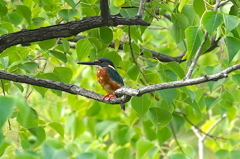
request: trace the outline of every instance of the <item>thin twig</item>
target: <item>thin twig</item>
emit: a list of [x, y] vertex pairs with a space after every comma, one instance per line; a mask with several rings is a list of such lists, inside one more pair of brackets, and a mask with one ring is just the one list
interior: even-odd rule
[[221, 137], [211, 135], [206, 132], [203, 131], [197, 126], [190, 121], [185, 114], [181, 113], [180, 113], [191, 126], [192, 124], [192, 128], [193, 127], [198, 131], [203, 134], [207, 137], [214, 138], [212, 139], [217, 139], [228, 140], [228, 139]]
[[184, 78], [184, 80], [189, 79], [191, 76], [193, 72], [198, 60], [204, 45], [207, 40], [208, 36], [208, 32], [206, 32], [204, 36], [204, 41], [203, 42], [198, 49], [194, 58], [189, 68], [189, 70]]
[[170, 123], [170, 127], [172, 131], [174, 139], [180, 150], [183, 154], [187, 156], [185, 152], [183, 150], [180, 144], [177, 139], [176, 134], [173, 127], [172, 122]]
[[5, 95], [5, 89], [4, 84], [2, 79], [1, 78], [1, 82], [3, 93], [4, 97]]
[[[146, 82], [149, 83], [149, 82], [146, 77], [144, 73], [142, 71], [138, 63], [135, 55], [132, 47], [131, 31], [131, 28], [132, 27], [128, 26], [128, 30], [129, 44], [130, 49], [133, 60], [133, 61], [137, 67], [140, 73], [143, 77]], [[144, 84], [145, 85], [146, 85], [145, 81]]]
[[141, 0], [140, 3], [139, 9], [137, 14], [138, 15], [136, 16], [141, 18], [144, 12], [146, 0]]

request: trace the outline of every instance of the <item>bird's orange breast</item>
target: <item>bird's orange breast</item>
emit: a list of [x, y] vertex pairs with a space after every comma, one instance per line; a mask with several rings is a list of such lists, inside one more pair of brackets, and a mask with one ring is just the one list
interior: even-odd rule
[[116, 94], [114, 92], [121, 87], [119, 84], [112, 79], [110, 77], [106, 69], [104, 68], [100, 68], [99, 70], [98, 68], [97, 75], [98, 81], [101, 85], [106, 91], [108, 93], [112, 95]]

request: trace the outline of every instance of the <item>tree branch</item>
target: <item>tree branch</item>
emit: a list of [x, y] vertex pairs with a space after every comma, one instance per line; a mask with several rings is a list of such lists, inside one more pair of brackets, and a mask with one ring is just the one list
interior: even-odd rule
[[224, 70], [216, 74], [211, 75], [207, 75], [197, 78], [193, 79], [189, 79], [176, 81], [163, 83], [159, 84], [151, 85], [138, 89], [135, 89], [123, 87], [117, 90], [116, 91], [115, 93], [119, 95], [139, 96], [140, 96], [146, 93], [148, 93], [154, 91], [166, 89], [171, 88], [183, 87], [184, 86], [194, 85], [207, 82], [210, 81], [216, 81], [220, 79], [228, 77], [228, 75], [229, 73], [238, 69], [240, 69], [240, 64], [237, 64]]
[[108, 0], [100, 0], [100, 4], [101, 16], [103, 22], [107, 22], [110, 15], [109, 13], [109, 9]]
[[204, 45], [207, 40], [208, 36], [208, 32], [206, 32], [204, 36], [204, 41], [203, 42], [198, 49], [194, 58], [190, 66], [189, 70], [184, 78], [184, 80], [189, 79], [191, 76], [196, 65], [199, 58]]
[[205, 75], [205, 76], [193, 79], [181, 80], [179, 81], [169, 82], [147, 86], [139, 89], [134, 89], [127, 87], [126, 86], [119, 89], [115, 92], [117, 96], [123, 96], [119, 98], [111, 98], [111, 100], [102, 100], [102, 95], [99, 94], [74, 85], [64, 83], [50, 80], [31, 77], [25, 75], [21, 75], [2, 71], [0, 71], [0, 79], [3, 79], [11, 81], [33, 85], [62, 91], [73, 94], [79, 95], [96, 100], [102, 102], [110, 104], [116, 104], [125, 103], [129, 101], [132, 95], [133, 96], [140, 96], [146, 93], [149, 93], [154, 91], [166, 89], [170, 88], [174, 88], [198, 84], [210, 81], [215, 81], [224, 78], [228, 77], [229, 73], [235, 70], [240, 69], [240, 64], [237, 64], [222, 71], [216, 74], [210, 75]]
[[136, 16], [141, 18], [143, 13], [144, 13], [146, 0], [141, 0], [140, 3], [139, 9], [137, 14], [138, 15]]
[[110, 18], [105, 22], [102, 21], [100, 16], [96, 16], [92, 17], [88, 17], [83, 19], [79, 21], [74, 21], [68, 22], [64, 24], [60, 24], [47, 27], [42, 27], [38, 29], [27, 30], [23, 30], [18, 32], [7, 34], [0, 36], [0, 53], [6, 49], [12, 46], [19, 44], [23, 44], [46, 40], [55, 38], [66, 37], [74, 36], [81, 32], [91, 29], [106, 26], [128, 25], [138, 25], [149, 26], [150, 24], [151, 23], [145, 21], [140, 18], [136, 17], [126, 18], [118, 16], [110, 16]]

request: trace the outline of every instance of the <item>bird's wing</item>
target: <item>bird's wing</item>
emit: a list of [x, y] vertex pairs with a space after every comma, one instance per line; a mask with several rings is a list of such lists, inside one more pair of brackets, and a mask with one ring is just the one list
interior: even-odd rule
[[108, 68], [107, 66], [107, 70], [109, 74], [111, 79], [112, 79], [122, 86], [124, 86], [124, 83], [122, 78], [117, 71], [111, 68]]

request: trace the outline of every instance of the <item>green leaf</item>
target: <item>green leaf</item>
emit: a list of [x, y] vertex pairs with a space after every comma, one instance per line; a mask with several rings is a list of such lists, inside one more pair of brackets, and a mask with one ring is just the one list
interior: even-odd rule
[[173, 102], [173, 101], [177, 96], [178, 93], [176, 88], [172, 88], [170, 89], [166, 89], [157, 91], [157, 92], [163, 99], [164, 100], [169, 104]]
[[206, 12], [203, 16], [203, 19], [202, 20], [203, 24], [207, 31], [211, 34], [215, 31], [216, 31], [217, 27], [223, 23], [223, 17], [221, 13], [217, 13], [213, 11], [208, 11], [210, 12]]
[[202, 31], [199, 27], [191, 27], [187, 28], [185, 32], [186, 36], [187, 44], [188, 55], [188, 59], [191, 59], [196, 53], [199, 48], [203, 42], [204, 37]]
[[81, 153], [77, 155], [76, 159], [97, 159], [96, 155], [92, 153], [87, 153], [89, 152], [85, 153]]
[[170, 30], [171, 34], [175, 41], [177, 43], [181, 42], [185, 37], [185, 30], [189, 25], [189, 24], [188, 20], [186, 16], [182, 14], [180, 14], [176, 13], [178, 14], [173, 14], [174, 16], [174, 21], [172, 26]]
[[233, 80], [239, 85], [240, 85], [240, 74], [236, 74], [232, 75]]
[[95, 131], [98, 138], [100, 138], [104, 136], [108, 133], [115, 127], [117, 126], [117, 123], [114, 121], [106, 121], [108, 120], [97, 123], [97, 125], [95, 127]]
[[153, 124], [156, 128], [157, 130], [161, 130], [163, 128], [168, 124], [169, 124], [172, 119], [172, 114], [168, 111], [164, 109], [157, 107], [151, 107], [150, 109], [149, 107], [148, 115]]
[[138, 8], [129, 8], [127, 9], [120, 9], [120, 12], [121, 16], [126, 17], [135, 17], [136, 16], [138, 12]]
[[111, 29], [107, 27], [102, 27], [99, 29], [100, 35], [100, 39], [104, 44], [108, 44], [112, 41], [113, 37], [113, 33]]
[[186, 157], [186, 155], [179, 153], [170, 153], [170, 156], [169, 154], [168, 159], [189, 159], [189, 157]]
[[23, 16], [20, 16], [16, 11], [14, 12], [15, 11], [11, 12], [8, 14], [7, 15], [8, 18], [11, 23], [15, 25], [19, 25], [22, 21], [23, 20]]
[[185, 74], [184, 70], [182, 68], [178, 62], [169, 62], [169, 64], [168, 62], [166, 66], [170, 66], [168, 67], [178, 75], [180, 79], [184, 78]]
[[240, 40], [234, 37], [229, 37], [228, 35], [225, 39], [225, 43], [227, 48], [228, 54], [229, 63], [231, 62], [237, 53], [238, 53], [240, 49], [240, 45], [238, 44], [240, 44]]
[[206, 10], [204, 0], [194, 0], [193, 5], [194, 11], [195, 9], [196, 15], [197, 13], [199, 17], [201, 17], [205, 11]]
[[60, 134], [61, 137], [64, 138], [64, 128], [63, 127], [60, 123], [56, 122], [52, 122], [50, 123], [49, 124], [50, 128], [51, 127]]
[[154, 5], [159, 7], [171, 13], [173, 13], [172, 9], [167, 6], [166, 4], [158, 2], [159, 1], [152, 1], [151, 3]]
[[32, 134], [36, 136], [37, 137], [37, 141], [40, 143], [41, 143], [46, 139], [46, 135], [45, 131], [42, 127], [38, 126], [37, 127], [33, 127], [28, 129], [31, 133]]
[[133, 108], [139, 115], [143, 116], [147, 111], [150, 106], [151, 101], [149, 99], [147, 95], [144, 95], [140, 97], [133, 97], [131, 100], [131, 104]]
[[198, 104], [195, 100], [190, 99], [190, 97], [189, 97], [183, 101], [186, 103], [194, 109], [198, 114], [198, 115], [202, 115], [201, 111]]
[[72, 114], [68, 116], [66, 124], [66, 131], [70, 133], [73, 139], [75, 139], [85, 131], [85, 127], [82, 119], [78, 117], [77, 117], [75, 113], [72, 113]]
[[74, 10], [76, 6], [76, 5], [74, 1], [72, 0], [63, 0], [70, 5]]
[[192, 5], [185, 5], [182, 10], [182, 14], [184, 14], [188, 19], [190, 25], [194, 25], [194, 24], [196, 20], [196, 15]]
[[207, 96], [208, 97], [204, 97], [204, 101], [206, 105], [206, 111], [208, 111], [215, 105], [223, 99], [219, 98], [215, 98]]
[[51, 39], [49, 40], [40, 41], [39, 43], [39, 46], [43, 49], [49, 49], [53, 47], [56, 43], [56, 39]]
[[225, 99], [223, 100], [221, 100], [220, 105], [224, 108], [226, 109], [234, 107], [234, 103], [235, 101], [233, 95], [232, 96], [231, 92], [225, 91], [221, 96], [222, 99]]
[[166, 141], [170, 139], [172, 137], [172, 133], [170, 129], [167, 127], [165, 127], [163, 128], [157, 132], [157, 137], [158, 141], [160, 144], [161, 145]]
[[89, 55], [92, 48], [93, 48], [90, 42], [86, 37], [85, 39], [79, 40], [76, 45], [77, 55], [78, 57], [78, 61], [81, 61]]
[[74, 16], [78, 13], [77, 10], [73, 9], [63, 9], [59, 11], [58, 14], [61, 18], [67, 21], [70, 21], [73, 17]]
[[23, 5], [17, 5], [16, 8], [17, 13], [18, 13], [23, 17], [25, 18], [29, 25], [31, 25], [31, 11], [27, 6]]
[[71, 83], [70, 82], [72, 78], [73, 73], [71, 69], [67, 67], [55, 67], [53, 73], [59, 78], [61, 82], [67, 83]]
[[130, 142], [132, 138], [135, 133], [133, 128], [126, 126], [119, 126], [118, 128], [113, 130], [111, 134], [111, 137], [114, 142], [114, 143], [118, 144], [122, 146]]
[[114, 159], [132, 159], [133, 157], [129, 148], [121, 148], [117, 150], [114, 154]]
[[[48, 90], [47, 88], [36, 86], [32, 86], [36, 91], [42, 95], [43, 98], [45, 94]], [[43, 73], [40, 72], [34, 77], [39, 78], [45, 79], [46, 78]]]
[[127, 71], [128, 76], [133, 80], [136, 80], [139, 75], [140, 72], [139, 71], [136, 65], [134, 65], [130, 67]]
[[236, 16], [224, 15], [224, 22], [226, 26], [226, 33], [230, 32], [232, 30], [238, 26], [240, 21], [238, 17]]
[[19, 64], [18, 66], [19, 68], [24, 70], [29, 73], [33, 72], [38, 66], [38, 64], [34, 62], [27, 62], [23, 64]]
[[64, 54], [58, 51], [53, 50], [49, 50], [50, 53], [57, 58], [65, 63], [67, 62], [67, 56]]
[[[14, 104], [14, 102], [12, 98], [3, 96], [0, 96], [0, 104], [1, 102], [0, 107], [0, 128], [1, 128], [11, 115], [13, 110]], [[1, 141], [0, 144], [1, 146]]]
[[64, 149], [56, 149], [48, 145], [44, 144], [42, 147], [43, 159], [69, 159], [70, 156], [68, 151]]
[[0, 16], [5, 16], [7, 14], [8, 10], [6, 6], [7, 5], [0, 4]]
[[44, 18], [40, 17], [35, 17], [37, 18], [32, 18], [32, 20], [35, 26], [38, 26], [42, 24], [45, 20]]
[[142, 159], [149, 149], [151, 149], [154, 145], [154, 144], [147, 140], [143, 139], [139, 139], [136, 144], [136, 152], [137, 150], [136, 154], [136, 158], [138, 159]]
[[181, 12], [182, 12], [183, 7], [184, 7], [189, 0], [181, 0], [179, 6], [178, 7], [178, 11]]

